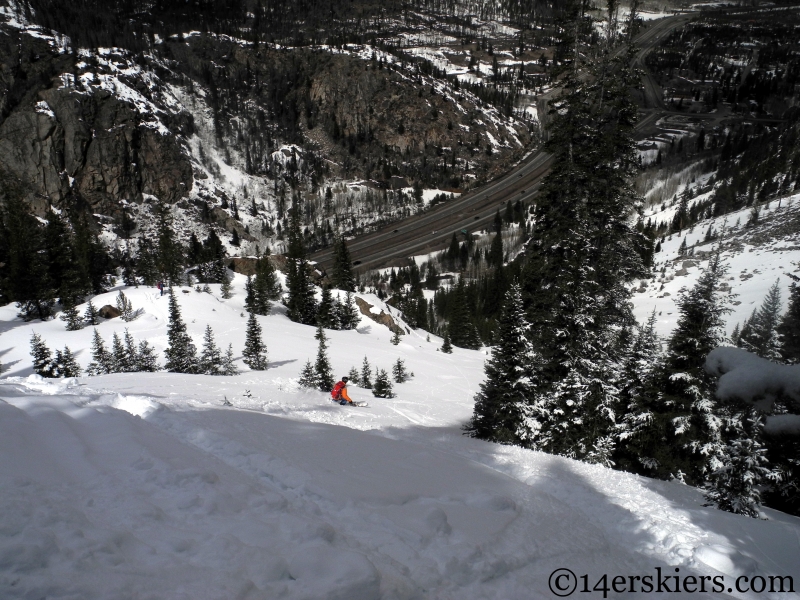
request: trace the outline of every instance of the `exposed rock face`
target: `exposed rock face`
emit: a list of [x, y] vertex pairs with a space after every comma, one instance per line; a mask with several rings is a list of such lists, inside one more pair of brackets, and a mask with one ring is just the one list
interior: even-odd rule
[[[4, 102], [0, 127], [0, 168], [23, 181], [36, 208], [43, 208], [49, 201], [58, 207], [79, 199], [88, 203], [92, 211], [111, 215], [118, 209], [120, 200], [141, 201], [144, 193], [170, 203], [176, 202], [191, 190], [193, 181], [191, 165], [176, 136], [190, 134], [192, 123], [189, 115], [165, 115], [173, 132], [158, 131], [158, 120], [89, 80], [75, 82], [75, 56], [70, 59], [54, 53], [47, 43], [3, 26], [4, 39], [0, 44], [0, 89], [4, 97], [18, 97], [18, 102]], [[10, 67], [7, 60], [16, 53], [15, 43], [26, 50], [32, 62]], [[137, 92], [150, 93], [146, 86], [138, 85]]]
[[370, 311], [374, 307], [361, 298], [356, 295], [355, 300], [357, 305], [363, 315], [380, 324], [387, 326], [394, 334], [396, 332], [402, 335], [406, 333], [394, 320], [391, 315], [385, 313], [382, 309], [378, 315]]

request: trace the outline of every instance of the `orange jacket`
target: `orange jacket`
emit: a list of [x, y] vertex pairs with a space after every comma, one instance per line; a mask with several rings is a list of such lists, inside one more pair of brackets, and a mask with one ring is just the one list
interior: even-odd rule
[[334, 387], [331, 393], [333, 399], [337, 401], [341, 401], [343, 399], [348, 402], [352, 402], [347, 392], [346, 384], [342, 381], [339, 381]]

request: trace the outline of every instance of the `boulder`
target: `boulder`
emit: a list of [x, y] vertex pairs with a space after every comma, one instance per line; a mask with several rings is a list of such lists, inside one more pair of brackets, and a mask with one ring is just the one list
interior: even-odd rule
[[99, 316], [106, 319], [110, 319], [120, 317], [121, 313], [117, 308], [111, 305], [105, 305], [100, 308], [98, 312]]

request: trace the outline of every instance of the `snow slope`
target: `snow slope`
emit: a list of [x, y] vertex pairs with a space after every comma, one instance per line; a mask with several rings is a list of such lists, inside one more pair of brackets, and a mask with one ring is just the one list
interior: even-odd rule
[[[728, 292], [728, 302], [732, 312], [726, 318], [726, 332], [731, 333], [737, 323], [741, 324], [760, 306], [770, 287], [778, 280], [780, 286], [784, 311], [788, 303], [791, 280], [785, 273], [794, 273], [800, 260], [800, 193], [778, 201], [774, 200], [762, 206], [757, 227], [747, 227], [752, 209], [748, 208], [712, 219], [705, 219], [679, 235], [669, 236], [662, 245], [662, 250], [655, 255], [655, 279], [641, 281], [633, 299], [635, 314], [639, 322], [645, 322], [654, 309], [657, 315], [657, 333], [667, 337], [677, 324], [678, 312], [675, 302], [682, 287], [690, 289], [697, 281], [713, 251], [720, 247], [722, 260], [728, 269], [724, 282]], [[644, 216], [659, 221], [671, 221], [676, 209], [671, 207], [662, 212], [656, 206]], [[678, 256], [679, 248], [685, 238], [688, 249], [694, 250], [695, 256]], [[720, 236], [710, 241], [704, 241], [709, 227]]]
[[[704, 508], [701, 492], [679, 484], [655, 481], [565, 459], [465, 438], [460, 428], [472, 412], [472, 398], [482, 377], [483, 353], [456, 349], [451, 356], [435, 351], [439, 343], [412, 332], [393, 347], [389, 330], [364, 317], [357, 331], [331, 332], [331, 359], [339, 377], [367, 355], [372, 364], [386, 369], [400, 356], [416, 377], [395, 387], [396, 399], [378, 399], [354, 386], [351, 397], [370, 400], [367, 408], [345, 408], [329, 402], [325, 393], [298, 389], [296, 379], [303, 363], [317, 352], [313, 328], [289, 322], [280, 308], [261, 320], [272, 368], [231, 377], [192, 376], [166, 373], [112, 375], [48, 381], [31, 375], [28, 339], [37, 330], [53, 349], [69, 344], [85, 367], [91, 331], [66, 332], [61, 321], [23, 324], [11, 306], [0, 309], [0, 353], [5, 371], [0, 387], [0, 588], [1, 598], [344, 599], [549, 598], [548, 575], [562, 566], [595, 581], [602, 575], [649, 575], [659, 567], [686, 575], [725, 576], [729, 585], [737, 575], [791, 575], [800, 585], [800, 520], [769, 510], [764, 522]], [[210, 322], [221, 346], [232, 342], [238, 357], [244, 342], [243, 278], [237, 277], [235, 298], [223, 302], [217, 292], [179, 294], [185, 322], [198, 344], [205, 324]], [[125, 292], [142, 315], [128, 326], [133, 335], [163, 349], [166, 339], [167, 298], [143, 287]], [[115, 318], [97, 327], [106, 340], [126, 325]], [[113, 292], [93, 300], [97, 307], [112, 300]], [[364, 298], [388, 311], [375, 297]], [[757, 597], [733, 592], [730, 597]]]

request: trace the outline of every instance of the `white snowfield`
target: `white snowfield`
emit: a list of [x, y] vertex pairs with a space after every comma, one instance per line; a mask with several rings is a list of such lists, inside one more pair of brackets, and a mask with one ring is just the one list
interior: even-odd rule
[[[396, 399], [374, 399], [368, 391], [351, 385], [352, 398], [370, 401], [367, 408], [340, 407], [322, 392], [299, 390], [295, 380], [304, 363], [317, 352], [313, 328], [291, 323], [280, 308], [261, 320], [272, 366], [265, 372], [246, 371], [234, 377], [134, 373], [51, 381], [32, 376], [28, 343], [32, 331], [40, 333], [52, 350], [69, 344], [84, 367], [89, 363], [91, 328], [67, 333], [61, 320], [29, 324], [16, 319], [14, 306], [0, 308], [0, 352], [5, 378], [0, 381], [0, 598], [68, 599], [492, 599], [553, 598], [547, 582], [552, 571], [566, 567], [593, 586], [604, 574], [621, 577], [636, 593], [610, 593], [610, 597], [795, 598], [791, 593], [727, 593], [738, 577], [791, 576], [800, 590], [800, 520], [766, 509], [767, 520], [755, 520], [703, 507], [702, 493], [687, 486], [647, 479], [540, 453], [486, 443], [463, 436], [461, 426], [471, 416], [473, 396], [483, 376], [484, 353], [455, 349], [452, 356], [435, 351], [442, 341], [413, 331], [393, 347], [390, 330], [364, 317], [357, 331], [329, 332], [332, 363], [339, 378], [367, 355], [371, 364], [388, 370], [399, 356], [415, 377], [395, 387]], [[237, 275], [235, 298], [223, 302], [215, 285], [212, 294], [178, 293], [184, 319], [198, 346], [208, 322], [223, 349], [231, 342], [238, 358], [244, 342], [243, 278]], [[127, 326], [137, 339], [148, 339], [160, 352], [166, 343], [167, 301], [151, 288], [125, 289], [133, 305], [145, 313]], [[638, 576], [658, 581], [658, 567], [664, 576], [720, 577], [725, 593], [715, 593], [708, 579], [705, 593], [646, 594]], [[127, 325], [116, 318], [97, 326], [106, 342]], [[113, 302], [114, 291], [93, 300], [97, 307]], [[577, 593], [573, 597], [603, 598], [603, 592]], [[364, 299], [386, 310], [374, 296]]]

